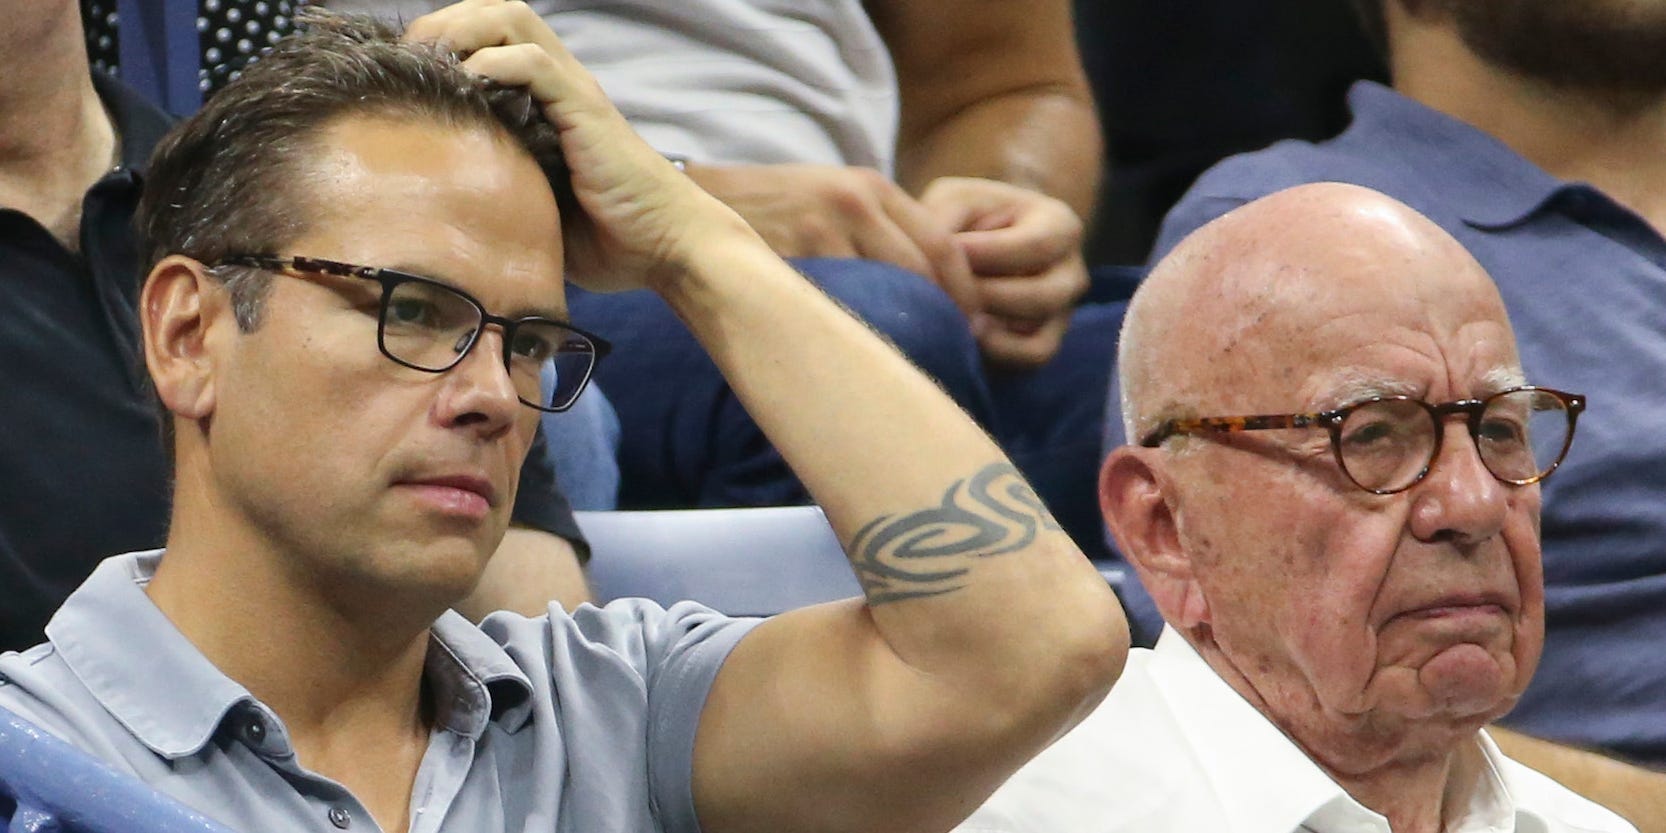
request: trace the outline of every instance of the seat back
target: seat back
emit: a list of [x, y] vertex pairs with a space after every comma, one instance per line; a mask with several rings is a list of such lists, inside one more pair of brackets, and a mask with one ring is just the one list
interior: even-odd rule
[[0, 709], [0, 823], [15, 833], [229, 833], [231, 831], [128, 774], [122, 773], [5, 709]]
[[599, 602], [624, 597], [644, 597], [665, 605], [691, 599], [730, 615], [770, 615], [807, 605], [860, 595], [861, 591], [835, 535], [818, 506], [645, 511], [578, 512], [574, 514], [593, 550], [588, 572]]

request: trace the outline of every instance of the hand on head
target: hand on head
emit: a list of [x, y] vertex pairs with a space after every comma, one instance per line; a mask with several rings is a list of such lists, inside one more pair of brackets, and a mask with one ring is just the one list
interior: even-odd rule
[[679, 274], [690, 252], [717, 229], [732, 232], [745, 229], [737, 218], [691, 183], [637, 136], [595, 82], [538, 15], [524, 4], [497, 0], [466, 0], [412, 21], [406, 32], [407, 40], [436, 41], [466, 57], [462, 65], [502, 85], [527, 87], [558, 132], [582, 215], [562, 218], [569, 278], [587, 288], [606, 291], [641, 287]]

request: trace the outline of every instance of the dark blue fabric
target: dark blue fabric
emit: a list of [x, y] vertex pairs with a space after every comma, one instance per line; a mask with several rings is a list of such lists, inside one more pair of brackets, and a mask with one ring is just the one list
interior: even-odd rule
[[[1497, 281], [1513, 323], [1528, 381], [1586, 394], [1590, 402], [1566, 462], [1545, 485], [1542, 523], [1548, 630], [1545, 654], [1530, 690], [1505, 722], [1534, 735], [1606, 750], [1657, 765], [1666, 764], [1666, 585], [1666, 383], [1666, 240], [1638, 216], [1588, 185], [1558, 180], [1490, 136], [1376, 84], [1361, 83], [1349, 95], [1355, 122], [1337, 138], [1324, 143], [1287, 142], [1228, 160], [1205, 174], [1165, 221], [1155, 255], [1161, 257], [1191, 230], [1249, 200], [1296, 184], [1341, 180], [1381, 190], [1425, 214], [1463, 243]], [[1128, 596], [1130, 614], [1151, 623], [1152, 607], [1135, 586]], [[1123, 442], [1121, 425], [1108, 420], [1108, 446]]]
[[171, 113], [184, 116], [201, 107], [202, 99], [198, 78], [200, 56], [197, 0], [117, 0], [118, 16], [126, 24], [127, 36], [119, 38], [120, 67], [124, 81]]
[[[574, 322], [614, 343], [614, 351], [598, 367], [597, 380], [616, 409], [621, 427], [619, 508], [623, 509], [784, 505], [810, 502], [806, 491], [743, 408], [711, 360], [665, 303], [648, 291], [602, 295], [571, 289], [568, 302]], [[935, 379], [981, 424], [991, 425], [994, 411], [974, 341], [962, 314], [939, 288], [909, 271], [874, 261], [837, 259], [799, 259], [792, 264], [844, 306], [895, 343], [913, 361]]]
[[1064, 529], [1091, 559], [1098, 561], [1111, 557], [1104, 541], [1097, 495], [1098, 470], [1102, 459], [1101, 444], [1109, 377], [1130, 287], [1116, 288], [1116, 278], [1130, 273], [1120, 269], [1109, 280], [1096, 274], [1096, 295], [1122, 298], [1085, 304], [1076, 310], [1059, 352], [1047, 365], [1028, 373], [991, 373], [990, 382], [1003, 448], [1028, 479]]

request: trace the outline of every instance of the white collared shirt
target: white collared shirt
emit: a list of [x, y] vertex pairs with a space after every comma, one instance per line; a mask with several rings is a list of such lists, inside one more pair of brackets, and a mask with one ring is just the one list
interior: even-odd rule
[[[1181, 635], [1166, 628], [1154, 650], [1133, 650], [1123, 675], [1106, 700], [1080, 724], [1018, 772], [957, 831], [964, 833], [1390, 833], [1386, 818], [1356, 802], [1297, 746], [1214, 672]], [[1484, 732], [1477, 736], [1486, 767], [1466, 811], [1447, 833], [1636, 833], [1629, 823], [1536, 772], [1505, 757]]]

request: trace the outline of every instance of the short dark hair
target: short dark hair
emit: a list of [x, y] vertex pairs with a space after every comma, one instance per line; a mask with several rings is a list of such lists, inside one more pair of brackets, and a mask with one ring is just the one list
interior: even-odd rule
[[1389, 56], [1384, 7], [1384, 0], [1349, 0], [1354, 10], [1364, 33], [1381, 58], [1388, 60]]
[[[272, 253], [307, 232], [310, 203], [299, 190], [316, 138], [335, 120], [350, 115], [402, 118], [459, 128], [498, 131], [527, 151], [542, 170], [564, 217], [578, 208], [557, 135], [525, 88], [496, 87], [463, 68], [459, 56], [430, 44], [401, 42], [399, 29], [373, 18], [308, 8], [297, 16], [302, 30], [281, 40], [210, 99], [200, 111], [171, 130], [152, 153], [136, 218], [143, 280], [161, 258], [180, 253], [212, 266], [231, 253]], [[228, 288], [237, 323], [244, 332], [257, 328], [272, 275], [255, 269], [227, 265], [209, 271]], [[171, 459], [174, 439], [170, 412], [158, 402], [163, 444]]]
[[[308, 8], [297, 19], [302, 31], [283, 39], [212, 97], [199, 112], [170, 131], [152, 154], [136, 219], [145, 276], [166, 255], [182, 254], [211, 265], [230, 253], [268, 253], [307, 232], [309, 202], [297, 190], [318, 135], [334, 120], [350, 115], [408, 118], [463, 129], [499, 130], [526, 150], [539, 165], [564, 212], [576, 205], [555, 128], [545, 120], [526, 89], [496, 87], [463, 68], [458, 56], [431, 44], [401, 42], [398, 28], [373, 18]], [[270, 275], [233, 266], [214, 272], [230, 288], [239, 325], [247, 331], [257, 326]]]

